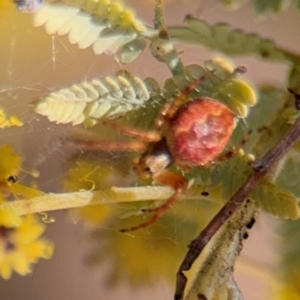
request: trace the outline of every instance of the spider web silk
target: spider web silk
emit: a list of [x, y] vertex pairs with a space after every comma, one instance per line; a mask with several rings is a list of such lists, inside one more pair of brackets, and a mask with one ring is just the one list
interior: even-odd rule
[[39, 169], [43, 177], [45, 173], [49, 174], [49, 178], [44, 177], [40, 182], [42, 190], [59, 191], [62, 174], [62, 167], [74, 149], [66, 147], [62, 142], [77, 128], [67, 125], [61, 126], [50, 122], [44, 117], [35, 113], [33, 105], [35, 101], [56, 90], [86, 80], [109, 75], [113, 76], [120, 67], [113, 57], [103, 56], [94, 56], [89, 48], [85, 51], [78, 50], [76, 46], [70, 45], [66, 37], [49, 36], [45, 33], [44, 28], [35, 28], [32, 24], [32, 15], [22, 14], [13, 10], [7, 17], [8, 30], [4, 32], [1, 45], [2, 49], [0, 95], [1, 105], [5, 108], [8, 115], [13, 114], [19, 117], [24, 123], [22, 128], [5, 129], [2, 133], [2, 137], [6, 139], [8, 143], [13, 142], [15, 151], [20, 153], [25, 158], [24, 162], [27, 167]]
[[[47, 118], [35, 113], [33, 103], [53, 91], [82, 81], [105, 76], [114, 76], [121, 67], [113, 57], [105, 56], [95, 56], [90, 48], [84, 51], [78, 49], [76, 45], [70, 45], [66, 37], [48, 36], [43, 27], [35, 28], [32, 24], [32, 15], [19, 13], [16, 9], [10, 7], [4, 12], [0, 12], [0, 22], [1, 38], [0, 51], [1, 55], [0, 66], [0, 97], [1, 105], [9, 116], [14, 114], [25, 124], [21, 127], [14, 127], [2, 129], [1, 146], [8, 144], [12, 145], [14, 153], [21, 155], [23, 159], [22, 167], [24, 171], [18, 176], [21, 183], [29, 185], [36, 184], [41, 191], [54, 193], [64, 191], [64, 180], [70, 161], [74, 156], [79, 161], [87, 157], [94, 161], [98, 159], [101, 164], [105, 164], [114, 169], [113, 162], [121, 163], [127, 153], [119, 153], [109, 152], [103, 155], [95, 152], [86, 153], [73, 147], [66, 146], [64, 142], [78, 130], [81, 135], [81, 130], [69, 125], [59, 125], [49, 122]], [[71, 215], [66, 218], [66, 212], [48, 213], [55, 218], [56, 222], [48, 228], [47, 233], [57, 246], [57, 258], [52, 259], [50, 263], [59, 274], [57, 276], [41, 262], [31, 276], [23, 278], [14, 278], [8, 282], [1, 281], [0, 286], [2, 291], [10, 297], [17, 300], [27, 294], [29, 299], [43, 299], [47, 293], [46, 299], [66, 298], [78, 299], [86, 299], [86, 291], [89, 291], [89, 299], [99, 299], [99, 295], [105, 299], [152, 299], [155, 293], [157, 299], [164, 299], [169, 298], [172, 292], [170, 286], [165, 282], [160, 282], [160, 286], [138, 290], [133, 294], [129, 286], [125, 282], [118, 287], [105, 293], [105, 271], [101, 272], [99, 268], [86, 267], [82, 260], [90, 250], [90, 245], [84, 240], [81, 226], [76, 225], [77, 220]], [[52, 283], [45, 285], [41, 284], [40, 289], [36, 289], [32, 296], [33, 284], [37, 281]], [[13, 293], [12, 285], [23, 290], [22, 296]], [[37, 170], [40, 174], [39, 178], [32, 178], [31, 173]], [[56, 285], [61, 286], [59, 294], [52, 289]], [[150, 72], [151, 66], [145, 68], [143, 76]], [[133, 69], [139, 68], [139, 61]], [[129, 184], [124, 177], [124, 185]], [[63, 272], [58, 271], [62, 266]], [[68, 280], [72, 288], [68, 287]], [[127, 164], [124, 168], [131, 167]], [[106, 269], [110, 268], [109, 262]], [[78, 247], [79, 242], [82, 246]]]

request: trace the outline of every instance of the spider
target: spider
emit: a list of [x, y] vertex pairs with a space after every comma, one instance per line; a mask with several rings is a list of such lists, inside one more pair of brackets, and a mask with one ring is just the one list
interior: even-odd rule
[[[217, 100], [207, 97], [203, 97], [191, 100], [186, 102], [190, 93], [205, 80], [206, 74], [201, 77], [194, 80], [176, 97], [164, 105], [155, 121], [154, 130], [150, 131], [144, 131], [118, 124], [113, 120], [106, 120], [101, 123], [125, 134], [140, 139], [138, 141], [127, 144], [111, 143], [105, 146], [105, 149], [116, 150], [121, 150], [142, 151], [141, 155], [133, 164], [134, 169], [141, 179], [146, 179], [150, 178], [156, 183], [172, 187], [174, 191], [173, 195], [163, 204], [157, 208], [149, 209], [143, 209], [142, 212], [150, 212], [154, 214], [147, 221], [132, 227], [119, 230], [122, 232], [127, 232], [137, 230], [153, 224], [177, 201], [187, 188], [188, 184], [187, 180], [182, 176], [167, 169], [174, 164], [182, 170], [186, 171], [193, 167], [205, 167], [217, 161], [226, 159], [234, 155], [244, 144], [247, 140], [243, 139], [232, 151], [220, 155], [228, 142], [235, 127], [235, 114], [226, 106]], [[103, 147], [96, 142], [85, 142], [81, 141], [81, 146], [96, 149], [103, 149]], [[235, 70], [235, 72], [240, 72], [241, 67]]]

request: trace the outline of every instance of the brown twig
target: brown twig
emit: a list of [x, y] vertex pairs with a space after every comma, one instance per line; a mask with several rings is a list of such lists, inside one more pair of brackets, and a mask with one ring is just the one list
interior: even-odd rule
[[220, 228], [238, 209], [242, 204], [247, 196], [258, 184], [270, 170], [287, 152], [300, 136], [300, 116], [298, 118], [291, 128], [287, 131], [283, 138], [260, 160], [256, 160], [254, 163], [252, 172], [240, 188], [223, 207], [202, 232], [193, 240], [189, 246], [189, 249], [185, 257], [178, 270], [177, 275], [176, 289], [174, 299], [177, 300], [183, 300], [183, 297], [187, 279], [183, 272], [189, 270], [194, 262], [198, 257], [207, 243], [208, 243], [213, 236]]

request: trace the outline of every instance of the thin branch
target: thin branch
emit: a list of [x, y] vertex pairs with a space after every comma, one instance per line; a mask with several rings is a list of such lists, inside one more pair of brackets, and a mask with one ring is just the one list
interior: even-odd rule
[[300, 136], [300, 116], [279, 142], [260, 160], [254, 161], [252, 172], [241, 187], [223, 207], [202, 232], [193, 240], [189, 246], [189, 249], [177, 272], [177, 277], [176, 288], [174, 298], [176, 300], [183, 300], [183, 297], [187, 279], [183, 272], [189, 270], [194, 262], [199, 256], [206, 245], [223, 224], [236, 212], [242, 204], [247, 196], [259, 183], [263, 178], [271, 169], [287, 152]]

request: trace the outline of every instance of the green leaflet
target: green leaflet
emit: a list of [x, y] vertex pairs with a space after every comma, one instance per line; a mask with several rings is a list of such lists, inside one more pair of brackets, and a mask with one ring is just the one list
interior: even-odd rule
[[251, 169], [247, 156], [239, 157], [237, 156], [227, 160], [224, 164], [222, 174], [220, 174], [220, 178], [222, 186], [222, 196], [225, 201], [228, 201], [233, 195], [241, 186], [243, 184], [250, 173]]
[[259, 133], [258, 140], [253, 150], [254, 154], [260, 157], [263, 155], [282, 138], [283, 134], [287, 131], [291, 124], [288, 124], [288, 120], [285, 116], [285, 112], [287, 108], [287, 105], [294, 105], [293, 101], [288, 102], [291, 98], [286, 91], [277, 88], [271, 87], [261, 87], [258, 93], [260, 101], [259, 102], [259, 107], [257, 110], [253, 111], [249, 118], [249, 122], [253, 128], [257, 130], [257, 133]]
[[245, 2], [244, 0], [221, 0], [221, 4], [225, 6], [227, 8], [233, 10], [235, 10], [241, 7]]
[[289, 71], [288, 78], [288, 87], [292, 89], [294, 92], [299, 93], [300, 91], [300, 65], [292, 65]]
[[276, 127], [276, 122], [281, 115], [283, 107], [285, 106], [286, 100], [287, 92], [283, 89], [268, 85], [257, 87], [256, 92], [257, 90], [257, 98], [259, 99], [255, 108], [250, 113], [247, 119], [247, 121], [253, 130], [260, 130], [262, 126], [268, 126], [272, 128]]
[[296, 197], [300, 198], [300, 188], [299, 181], [300, 175], [299, 158], [299, 154], [294, 151], [291, 151], [287, 156], [287, 158], [282, 162], [284, 163], [276, 179], [276, 184], [292, 192]]
[[256, 14], [260, 15], [264, 14], [269, 11], [273, 13], [278, 13], [288, 6], [290, 2], [289, 0], [256, 0], [254, 5], [255, 13], [258, 13]]
[[[216, 163], [216, 165], [209, 168], [198, 168], [195, 172], [194, 176], [201, 178], [201, 184], [207, 187], [207, 191], [215, 193], [216, 196], [219, 197], [218, 202], [225, 202], [229, 200], [232, 196], [241, 186], [245, 181], [251, 170], [248, 157], [246, 155], [242, 156], [235, 155], [237, 156], [228, 159], [221, 163]], [[231, 150], [230, 148], [227, 150]]]
[[169, 30], [171, 37], [186, 42], [200, 44], [209, 48], [217, 50], [229, 55], [253, 55], [258, 56], [265, 60], [281, 62], [291, 61], [296, 64], [299, 64], [300, 60], [299, 56], [278, 47], [276, 45], [273, 41], [259, 37], [259, 35], [251, 33], [247, 33], [238, 29], [233, 30], [229, 25], [222, 23], [214, 25], [209, 25], [208, 23], [192, 17], [188, 17], [186, 20], [186, 27], [170, 27]]
[[[254, 2], [254, 12], [260, 17], [266, 14], [267, 13], [277, 14], [284, 10], [284, 9], [288, 8], [293, 0], [257, 0], [252, 2]], [[236, 10], [238, 9], [245, 4], [246, 1], [242, 0], [220, 0], [221, 4], [225, 7], [232, 10]], [[299, 12], [300, 9], [299, 0], [294, 0], [295, 4], [296, 7]]]
[[[294, 97], [284, 90], [272, 87], [263, 87], [259, 89], [259, 96], [260, 100], [255, 110], [253, 110], [247, 120], [252, 128], [256, 129], [249, 142], [253, 144], [253, 152], [256, 156], [261, 157], [275, 145], [282, 137], [289, 128], [299, 114], [295, 107]], [[280, 186], [289, 190], [291, 190], [298, 198], [300, 195], [299, 184], [295, 181], [300, 175], [298, 170], [299, 166], [298, 151], [299, 153], [299, 142], [297, 142], [287, 156], [279, 162], [267, 176], [272, 182], [276, 182]]]
[[233, 66], [226, 60], [217, 59], [215, 60], [204, 61], [204, 67], [196, 65], [190, 65], [185, 67], [183, 75], [174, 76], [166, 81], [164, 87], [164, 96], [166, 99], [170, 99], [174, 97], [176, 91], [181, 91], [195, 79], [203, 77], [203, 80], [195, 90], [191, 93], [190, 98], [194, 98], [202, 96], [208, 96], [218, 100], [228, 106], [235, 114], [237, 118], [243, 118], [247, 116], [249, 107], [255, 105], [257, 101], [256, 99], [256, 95], [251, 85], [239, 78], [239, 71], [234, 70]]
[[158, 85], [152, 78], [144, 81], [137, 77], [133, 76], [127, 72], [121, 71], [114, 77], [97, 78], [90, 81], [85, 81], [51, 93], [37, 102], [35, 106], [35, 111], [40, 114], [46, 116], [52, 122], [65, 124], [70, 123], [76, 125], [84, 123], [85, 127], [90, 127], [96, 124], [101, 119], [114, 118], [141, 107], [151, 98], [152, 91], [157, 92]]
[[256, 201], [257, 206], [266, 212], [283, 219], [290, 219], [294, 220], [299, 218], [299, 209], [298, 205], [299, 199], [295, 197], [292, 193], [284, 189], [273, 183], [269, 182], [265, 179], [251, 192], [250, 197]]
[[[206, 169], [201, 169], [197, 170], [197, 174], [201, 177], [203, 184], [207, 186], [208, 191], [217, 189], [221, 188], [220, 198], [219, 201], [224, 202], [228, 201], [233, 195], [241, 186], [245, 181], [251, 171], [250, 163], [248, 158], [246, 155], [242, 156], [235, 155], [237, 156], [228, 159], [222, 163], [218, 163], [214, 166]], [[228, 150], [231, 151], [230, 147]]]

